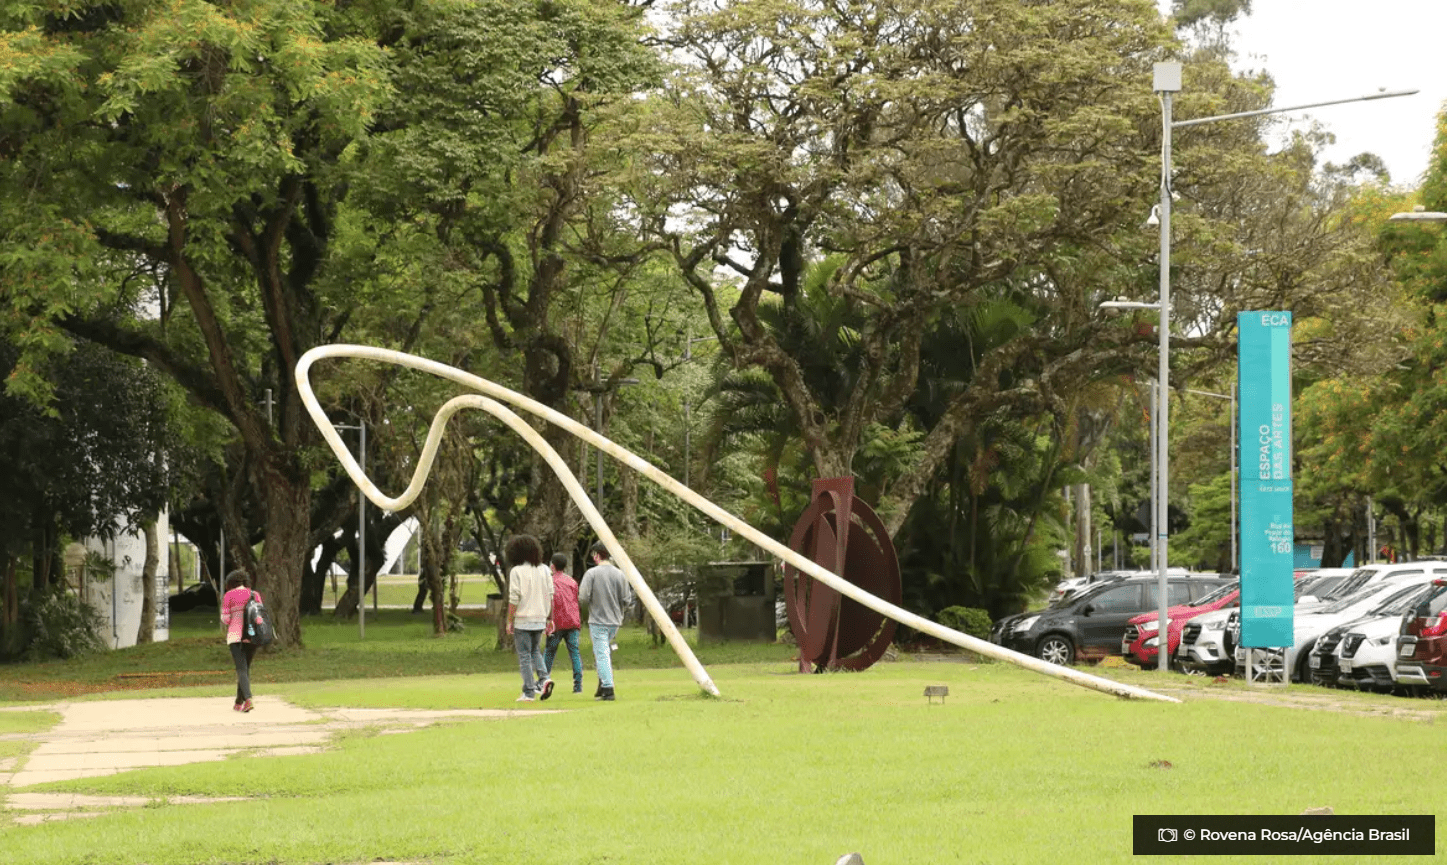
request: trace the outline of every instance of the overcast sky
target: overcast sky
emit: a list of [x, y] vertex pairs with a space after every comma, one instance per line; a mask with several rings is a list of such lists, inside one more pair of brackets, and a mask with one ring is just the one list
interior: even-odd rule
[[1233, 40], [1239, 69], [1266, 69], [1278, 84], [1274, 106], [1282, 107], [1351, 97], [1386, 90], [1419, 89], [1418, 95], [1361, 103], [1337, 105], [1282, 116], [1295, 122], [1310, 116], [1337, 136], [1337, 144], [1327, 150], [1325, 159], [1340, 163], [1365, 150], [1383, 157], [1396, 185], [1416, 186], [1428, 162], [1436, 117], [1447, 97], [1447, 54], [1441, 49], [1447, 36], [1447, 0], [1252, 0], [1253, 14], [1237, 23]]

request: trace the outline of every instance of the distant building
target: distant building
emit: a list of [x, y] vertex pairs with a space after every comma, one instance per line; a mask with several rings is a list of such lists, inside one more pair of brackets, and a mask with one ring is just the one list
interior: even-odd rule
[[[112, 649], [135, 646], [143, 604], [142, 576], [145, 560], [145, 537], [141, 531], [130, 533], [120, 530], [111, 542], [94, 537], [70, 545], [65, 552], [66, 577], [69, 588], [98, 613], [106, 624], [100, 635], [103, 642]], [[169, 557], [166, 546], [170, 533], [168, 512], [164, 511], [157, 518], [158, 562], [155, 577], [155, 620], [154, 641], [169, 640]], [[86, 567], [87, 554], [97, 554], [115, 565], [114, 576]]]

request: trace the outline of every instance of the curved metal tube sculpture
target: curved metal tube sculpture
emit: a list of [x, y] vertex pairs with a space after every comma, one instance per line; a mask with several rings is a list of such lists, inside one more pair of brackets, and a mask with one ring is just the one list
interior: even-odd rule
[[717, 696], [718, 691], [564, 462], [533, 428], [508, 409], [485, 397], [461, 396], [447, 402], [434, 418], [421, 456], [407, 489], [395, 499], [385, 495], [368, 479], [324, 413], [311, 388], [307, 372], [316, 360], [335, 357], [375, 360], [433, 374], [522, 409], [560, 427], [635, 470], [738, 535], [858, 603], [920, 631], [957, 646], [1081, 686], [1122, 697], [1180, 703], [1175, 698], [1042, 661], [935, 623], [864, 591], [771, 538], [696, 493], [645, 460], [571, 418], [496, 383], [437, 362], [391, 350], [357, 345], [336, 344], [314, 347], [300, 358], [294, 374], [304, 405], [345, 470], [372, 503], [386, 510], [397, 511], [411, 503], [424, 485], [447, 419], [462, 407], [478, 407], [490, 412], [524, 437], [550, 463], [577, 504], [697, 682], [708, 693]]

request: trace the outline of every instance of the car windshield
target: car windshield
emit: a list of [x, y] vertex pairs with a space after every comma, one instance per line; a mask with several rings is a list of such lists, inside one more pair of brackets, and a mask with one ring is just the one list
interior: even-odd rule
[[1366, 569], [1362, 569], [1353, 573], [1333, 589], [1330, 593], [1317, 596], [1331, 600], [1345, 598], [1354, 594], [1364, 586], [1371, 578], [1374, 572]]
[[1191, 606], [1202, 606], [1223, 600], [1239, 588], [1239, 581], [1233, 581], [1220, 587], [1215, 591], [1195, 601]]
[[1307, 595], [1320, 598], [1328, 596], [1347, 579], [1348, 575], [1324, 575], [1326, 576], [1306, 577], [1298, 587], [1297, 598]]
[[1378, 605], [1365, 615], [1372, 616], [1379, 616], [1400, 615], [1410, 610], [1418, 598], [1425, 595], [1431, 587], [1430, 585], [1414, 584], [1392, 594], [1386, 598]]
[[1358, 592], [1342, 598], [1321, 609], [1321, 613], [1340, 613], [1365, 601], [1370, 600], [1381, 595], [1385, 587], [1378, 585], [1363, 589]]

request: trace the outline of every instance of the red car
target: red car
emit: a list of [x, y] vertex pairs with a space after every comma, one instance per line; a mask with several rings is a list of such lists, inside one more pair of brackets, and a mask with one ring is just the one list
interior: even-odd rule
[[1425, 687], [1439, 693], [1447, 693], [1447, 579], [1433, 580], [1433, 588], [1420, 599], [1415, 610], [1404, 616], [1398, 641], [1397, 680], [1399, 684]]
[[[1222, 587], [1193, 604], [1173, 606], [1167, 609], [1167, 644], [1168, 656], [1173, 662], [1186, 622], [1201, 614], [1239, 605], [1239, 580]], [[1158, 611], [1140, 614], [1129, 620], [1127, 628], [1122, 638], [1121, 653], [1130, 662], [1148, 669], [1157, 668], [1158, 637], [1157, 630]]]

